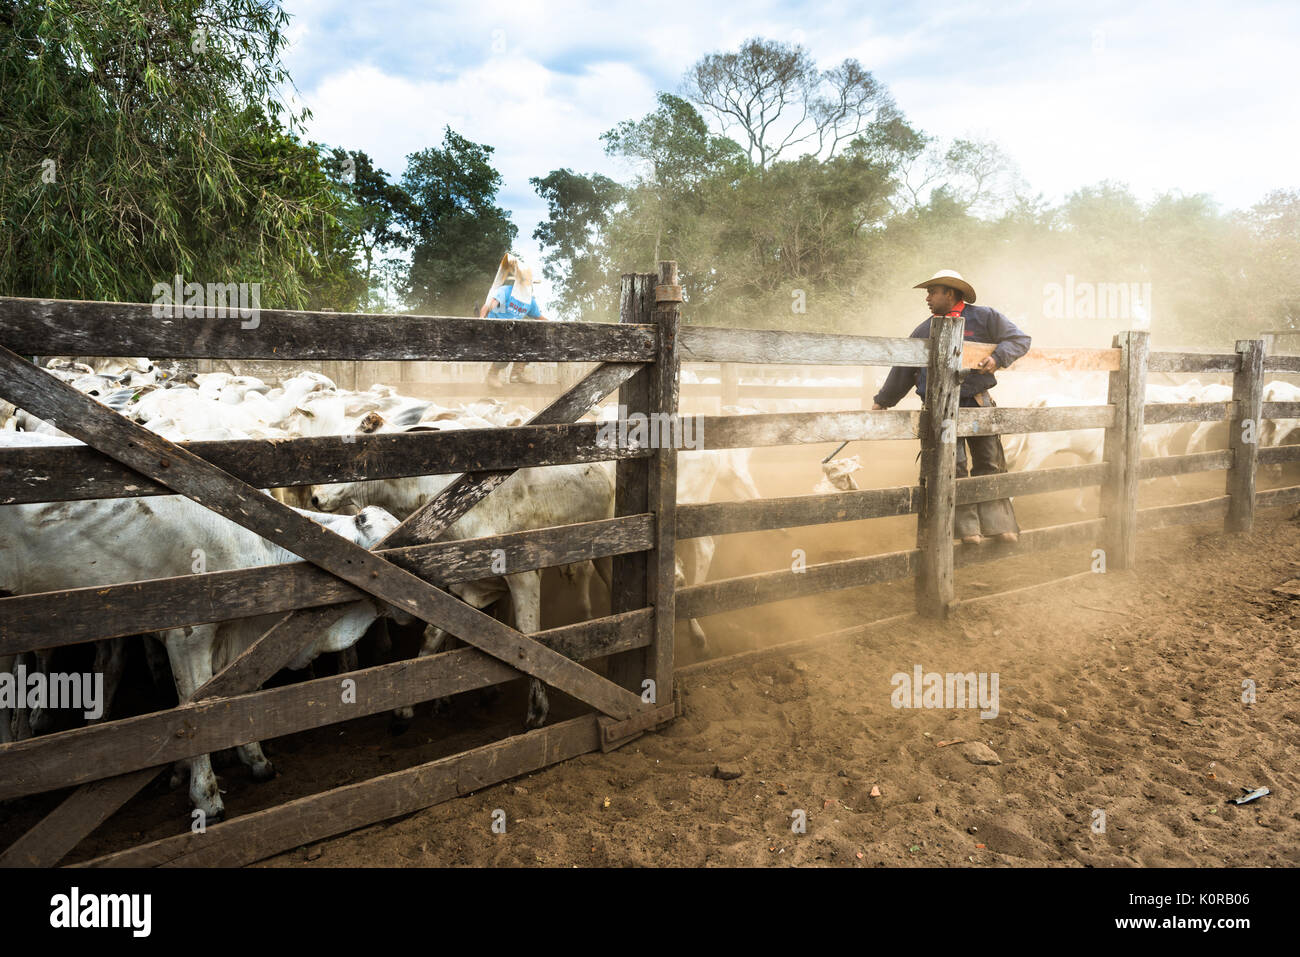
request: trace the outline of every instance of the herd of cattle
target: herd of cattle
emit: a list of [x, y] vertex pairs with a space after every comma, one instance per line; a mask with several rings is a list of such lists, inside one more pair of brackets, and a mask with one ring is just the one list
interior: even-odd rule
[[[493, 399], [448, 407], [379, 385], [364, 391], [339, 390], [326, 376], [306, 371], [272, 386], [255, 377], [221, 373], [190, 375], [159, 368], [146, 359], [80, 361], [59, 358], [48, 363], [48, 372], [169, 440], [273, 439], [397, 431], [496, 428], [520, 425], [534, 412]], [[195, 555], [203, 555], [202, 571], [223, 571], [296, 561], [298, 557], [179, 495], [0, 506], [0, 594], [18, 595], [186, 575], [196, 571]], [[522, 469], [444, 532], [443, 539], [468, 539], [610, 518], [615, 508], [612, 462]], [[172, 682], [180, 699], [188, 697], [268, 628], [278, 615], [178, 627], [152, 636], [119, 637], [95, 643], [95, 671], [105, 674], [104, 721], [122, 676], [128, 641], [140, 641], [157, 680]], [[422, 476], [265, 491], [356, 544], [371, 548], [451, 483], [453, 475]], [[707, 502], [716, 495], [744, 499], [761, 497], [750, 471], [748, 449], [680, 454], [678, 502]], [[542, 571], [527, 570], [448, 587], [458, 597], [477, 608], [500, 607], [524, 634], [542, 630]], [[305, 669], [318, 654], [350, 650], [373, 626], [414, 624], [409, 616], [374, 599], [360, 599], [290, 665]], [[1103, 431], [1093, 430], [1006, 436], [1011, 468], [1036, 469], [1058, 452], [1072, 454], [1084, 463], [1101, 462]], [[1226, 422], [1148, 426], [1143, 455], [1164, 456], [1226, 447]], [[51, 424], [0, 402], [0, 448], [80, 444]], [[178, 764], [176, 782], [188, 771], [191, 799], [212, 821], [223, 813], [222, 799], [207, 755]], [[591, 617], [597, 576], [609, 583], [607, 560], [564, 568], [560, 587], [573, 588], [582, 615]], [[48, 709], [0, 709], [0, 743], [54, 729]], [[1148, 387], [1148, 402], [1223, 402], [1232, 399], [1229, 386], [1192, 384]], [[713, 555], [713, 540], [699, 537], [678, 545], [678, 584], [704, 581]], [[1259, 441], [1276, 446], [1300, 436], [1300, 419], [1263, 423]], [[52, 669], [48, 652], [0, 658], [0, 671]], [[238, 748], [239, 756], [258, 780], [275, 774], [257, 742]], [[531, 682], [526, 723], [532, 728], [544, 723], [549, 709], [543, 684]], [[1094, 404], [1090, 396], [1046, 394], [1024, 402], [1030, 408]], [[829, 464], [826, 474], [836, 488], [854, 487], [850, 458]], [[420, 655], [444, 649], [449, 635], [431, 625], [423, 631]], [[1264, 401], [1300, 401], [1300, 387], [1272, 381]], [[706, 638], [698, 622], [689, 622], [691, 637], [702, 651]], [[399, 726], [412, 718], [408, 708], [394, 716]], [[607, 406], [597, 418], [617, 414]]]
[[[58, 359], [47, 371], [146, 427], [173, 441], [285, 438], [401, 431], [494, 428], [518, 425], [532, 417], [532, 410], [491, 399], [450, 408], [379, 385], [365, 391], [343, 391], [319, 373], [303, 372], [273, 388], [255, 377], [217, 373], [189, 376], [161, 370], [145, 359], [93, 366]], [[162, 496], [0, 506], [0, 592], [16, 595], [185, 575], [193, 572], [200, 553], [204, 571], [222, 571], [296, 561], [297, 557], [182, 496]], [[522, 469], [444, 532], [442, 539], [468, 539], [604, 519], [614, 516], [613, 462]], [[261, 635], [279, 616], [273, 615], [171, 629], [155, 635], [97, 641], [95, 671], [105, 675], [104, 721], [122, 676], [127, 641], [141, 640], [156, 675], [169, 671], [179, 697], [185, 699]], [[371, 548], [449, 485], [454, 475], [430, 475], [265, 491], [356, 544]], [[734, 497], [753, 498], [759, 494], [748, 468], [748, 450], [682, 453], [679, 463], [678, 500], [705, 502], [717, 491]], [[481, 581], [451, 584], [449, 590], [476, 608], [487, 608], [501, 599], [524, 634], [541, 630], [542, 571], [526, 570]], [[289, 667], [304, 668], [319, 654], [350, 649], [382, 618], [409, 625], [409, 616], [381, 602], [364, 598], [351, 604], [343, 617], [305, 649]], [[10, 406], [0, 424], [0, 448], [81, 444], [52, 425]], [[176, 780], [189, 771], [191, 800], [212, 820], [222, 815], [222, 803], [208, 755], [178, 764]], [[0, 743], [54, 729], [48, 710], [4, 709], [0, 711]], [[693, 539], [678, 551], [678, 581], [702, 582], [714, 552], [711, 539]], [[596, 571], [608, 583], [607, 561], [569, 566], [560, 579], [577, 589], [578, 607], [590, 618]], [[49, 671], [49, 653], [0, 658], [0, 670]], [[526, 722], [533, 728], [545, 722], [548, 706], [544, 685], [531, 684]], [[256, 741], [237, 750], [257, 780], [274, 773]], [[420, 654], [431, 654], [443, 648], [448, 635], [431, 625], [424, 630]], [[703, 648], [704, 630], [691, 621], [691, 637]], [[410, 708], [394, 716], [399, 727], [411, 717]]]

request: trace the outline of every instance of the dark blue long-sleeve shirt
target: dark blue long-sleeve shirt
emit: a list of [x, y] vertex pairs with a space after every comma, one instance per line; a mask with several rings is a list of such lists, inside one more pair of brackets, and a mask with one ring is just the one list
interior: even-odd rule
[[[1031, 337], [1022, 331], [1004, 315], [991, 307], [979, 306], [967, 303], [962, 310], [965, 341], [996, 344], [993, 354], [999, 368], [1004, 368], [1026, 353], [1030, 347]], [[911, 388], [915, 388], [924, 401], [927, 369], [920, 367], [893, 367], [873, 401], [884, 408], [891, 408], [904, 398]], [[962, 381], [960, 395], [963, 400], [996, 386], [996, 378], [990, 373], [972, 372]], [[911, 338], [930, 338], [930, 319], [926, 318], [911, 334]]]

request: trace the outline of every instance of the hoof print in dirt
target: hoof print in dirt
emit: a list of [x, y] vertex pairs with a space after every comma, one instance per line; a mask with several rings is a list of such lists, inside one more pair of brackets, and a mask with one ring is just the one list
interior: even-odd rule
[[967, 742], [962, 747], [962, 754], [969, 762], [979, 765], [1002, 765], [1001, 760], [997, 753], [987, 746], [979, 742]]

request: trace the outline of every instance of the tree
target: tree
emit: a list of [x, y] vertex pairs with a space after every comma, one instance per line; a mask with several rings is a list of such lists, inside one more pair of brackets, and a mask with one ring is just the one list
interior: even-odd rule
[[412, 240], [401, 228], [400, 223], [410, 215], [412, 198], [401, 186], [392, 182], [385, 171], [376, 167], [368, 154], [362, 151], [348, 151], [335, 147], [328, 154], [325, 164], [331, 178], [347, 203], [347, 211], [342, 217], [352, 244], [359, 249], [364, 265], [362, 272], [365, 291], [361, 308], [369, 309], [374, 298], [388, 299], [376, 287], [384, 287], [383, 277], [375, 270], [377, 255], [381, 263], [387, 259], [385, 252], [410, 248]]
[[612, 265], [607, 234], [610, 214], [626, 193], [618, 183], [600, 174], [584, 176], [567, 169], [554, 170], [545, 177], [530, 179], [530, 183], [548, 205], [548, 218], [533, 232], [533, 237], [549, 250], [544, 261], [543, 274], [552, 284], [552, 308], [558, 314], [582, 321], [598, 321], [609, 318], [616, 299], [615, 279], [618, 274]]
[[737, 130], [752, 162], [761, 172], [788, 150], [798, 147], [823, 159], [831, 158], [876, 122], [887, 122], [898, 115], [889, 93], [856, 59], [847, 59], [832, 69], [821, 71], [803, 46], [751, 37], [735, 52], [707, 54], [688, 71], [683, 84], [687, 97], [717, 117], [724, 133]]
[[506, 211], [494, 203], [502, 181], [490, 162], [493, 147], [471, 142], [447, 127], [441, 149], [432, 147], [409, 155], [400, 187], [411, 197], [411, 206], [403, 213], [402, 224], [413, 237], [412, 259], [405, 287], [406, 298], [416, 311], [455, 315], [477, 315], [501, 255], [509, 249], [517, 233]]
[[181, 273], [189, 280], [260, 282], [262, 306], [301, 306], [308, 300], [311, 275], [330, 271], [337, 204], [312, 150], [293, 136], [306, 114], [286, 113], [277, 93], [288, 78], [280, 59], [287, 16], [276, 4], [252, 0], [174, 0], [165, 5], [149, 0], [16, 0], [0, 8], [0, 128], [6, 132], [0, 151], [0, 290], [9, 295], [148, 301], [154, 283]]

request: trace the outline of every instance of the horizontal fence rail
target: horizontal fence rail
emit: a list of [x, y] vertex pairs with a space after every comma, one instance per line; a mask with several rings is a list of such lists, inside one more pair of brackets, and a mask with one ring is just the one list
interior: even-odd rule
[[[191, 442], [181, 446], [255, 487], [268, 488], [349, 482], [387, 478], [536, 467], [649, 457], [652, 450], [602, 441], [600, 423], [577, 423], [447, 431], [364, 434], [304, 438]], [[0, 449], [0, 505], [22, 503], [174, 494], [167, 487], [118, 462], [109, 460], [88, 446], [47, 446], [31, 448]]]
[[686, 362], [769, 363], [810, 365], [890, 365], [924, 367], [928, 361], [928, 341], [921, 339], [877, 337], [764, 330], [742, 330], [688, 325], [680, 331], [681, 359]]
[[198, 358], [314, 361], [331, 360], [550, 361], [653, 361], [657, 336], [653, 325], [553, 322], [298, 311], [265, 309], [244, 320], [232, 309], [222, 316], [217, 307], [200, 307], [200, 315], [156, 316], [152, 304], [102, 303], [0, 297], [0, 343], [23, 355], [146, 356], [152, 359]]
[[[60, 646], [100, 639], [364, 599], [363, 592], [308, 562], [293, 562], [161, 579], [0, 598], [0, 655]], [[374, 553], [439, 586], [495, 578], [494, 564], [516, 573], [651, 549], [654, 516], [638, 515], [574, 525], [554, 527], [481, 538], [378, 550]]]

